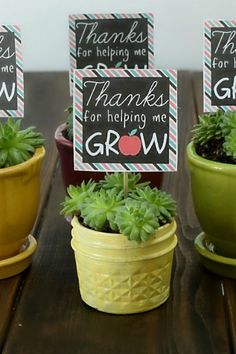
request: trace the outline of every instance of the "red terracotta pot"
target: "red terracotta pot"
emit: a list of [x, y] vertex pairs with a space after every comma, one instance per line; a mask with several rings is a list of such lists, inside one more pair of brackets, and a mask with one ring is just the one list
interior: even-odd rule
[[[100, 172], [75, 171], [73, 167], [73, 144], [67, 139], [63, 135], [63, 131], [67, 128], [65, 123], [59, 126], [56, 130], [55, 135], [55, 140], [59, 154], [63, 181], [66, 188], [69, 184], [76, 185], [80, 185], [83, 180], [87, 181], [91, 178], [98, 181], [104, 177], [104, 173]], [[162, 183], [163, 175], [162, 173], [151, 172], [147, 172], [142, 174], [141, 181], [150, 181], [150, 186], [160, 188]]]
[[59, 154], [62, 174], [64, 184], [65, 188], [71, 184], [74, 185], [80, 185], [84, 179], [87, 181], [90, 179], [98, 180], [103, 179], [104, 173], [98, 172], [76, 171], [74, 171], [73, 162], [73, 146], [72, 142], [67, 139], [63, 136], [63, 132], [66, 128], [66, 124], [64, 123], [57, 128], [55, 134], [55, 140]]

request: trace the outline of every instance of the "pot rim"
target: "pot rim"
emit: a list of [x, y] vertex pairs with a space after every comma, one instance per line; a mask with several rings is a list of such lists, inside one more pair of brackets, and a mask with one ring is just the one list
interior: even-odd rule
[[[173, 251], [177, 244], [177, 237], [174, 233], [172, 240], [171, 238], [171, 242], [162, 249], [151, 253], [152, 254], [148, 254], [148, 249], [151, 247], [141, 247], [138, 243], [139, 247], [132, 247], [124, 249], [121, 247], [117, 247], [116, 250], [123, 251], [125, 253], [121, 256], [116, 255], [116, 257], [115, 258], [113, 254], [104, 256], [105, 255], [99, 255], [99, 253], [95, 252], [92, 254], [86, 250], [81, 250], [77, 242], [73, 237], [71, 241], [71, 246], [74, 252], [85, 256], [89, 256], [90, 259], [98, 260], [102, 260], [106, 259], [106, 262], [119, 263], [127, 263], [127, 251], [134, 251], [138, 248], [142, 254], [142, 261], [144, 261], [154, 259], [158, 257], [161, 257]], [[133, 255], [129, 255], [129, 262], [133, 262], [140, 261], [140, 254], [137, 254]], [[106, 250], [110, 251], [114, 251], [114, 249], [109, 249], [109, 248]], [[105, 247], [101, 247], [102, 250], [105, 250]], [[93, 247], [93, 250], [95, 250], [95, 247]]]
[[[176, 223], [175, 219], [170, 223], [168, 223], [158, 228], [150, 239], [145, 242], [139, 243], [135, 242], [137, 241], [128, 240], [126, 236], [120, 233], [108, 233], [94, 230], [86, 227], [81, 224], [76, 216], [74, 216], [71, 222], [72, 227], [78, 228], [79, 227], [91, 233], [91, 237], [96, 237], [98, 240], [98, 247], [99, 245], [99, 237], [103, 238], [105, 237], [114, 242], [115, 241], [119, 238], [123, 240], [123, 247], [126, 248], [144, 248], [149, 246], [153, 244], [154, 243], [161, 243], [163, 242], [175, 233], [176, 229]], [[72, 229], [72, 235], [74, 238], [74, 234]], [[88, 239], [86, 237], [86, 245], [87, 243]], [[169, 232], [165, 232], [167, 228]], [[120, 244], [119, 247], [121, 247]], [[174, 228], [174, 233], [173, 231]]]
[[73, 145], [71, 141], [65, 138], [63, 134], [62, 134], [63, 132], [66, 128], [66, 123], [61, 123], [56, 129], [54, 136], [54, 138], [57, 144], [62, 145], [70, 149], [73, 149]]
[[204, 158], [197, 154], [194, 143], [190, 142], [187, 146], [187, 157], [189, 162], [195, 165], [206, 169], [210, 169], [220, 171], [224, 171], [231, 172], [235, 174], [236, 170], [236, 165], [232, 164], [214, 161]]
[[36, 149], [33, 156], [27, 160], [19, 164], [13, 166], [2, 168], [0, 168], [0, 176], [13, 174], [29, 168], [29, 166], [33, 164], [37, 161], [42, 159], [44, 156], [46, 151], [44, 146], [43, 146], [36, 148]]

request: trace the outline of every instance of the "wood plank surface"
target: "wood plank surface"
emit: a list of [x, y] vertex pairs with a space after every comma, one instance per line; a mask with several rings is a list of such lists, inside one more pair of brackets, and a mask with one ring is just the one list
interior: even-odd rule
[[231, 353], [230, 348], [229, 338], [227, 330], [227, 323], [221, 286], [221, 280], [216, 276], [205, 270], [201, 265], [197, 254], [194, 248], [193, 241], [200, 231], [200, 228], [194, 211], [191, 193], [189, 172], [187, 167], [186, 154], [186, 148], [187, 144], [190, 140], [192, 127], [196, 120], [198, 112], [196, 112], [196, 101], [193, 91], [193, 84], [190, 76], [183, 72], [179, 77], [179, 100], [178, 104], [179, 108], [179, 157], [178, 172], [175, 174], [166, 174], [163, 187], [174, 195], [178, 203], [178, 216], [177, 220], [178, 226], [178, 235], [179, 243], [176, 252], [176, 267], [173, 275], [171, 303], [169, 305], [169, 322], [168, 327], [171, 331], [169, 348], [162, 353], [186, 353], [197, 354], [202, 353], [211, 354]]
[[203, 113], [203, 73], [197, 71], [192, 73], [192, 83], [194, 99], [196, 112], [197, 114], [198, 115]]
[[223, 280], [223, 284], [225, 299], [225, 303], [226, 309], [228, 316], [228, 324], [229, 330], [230, 342], [232, 353], [236, 353], [236, 315], [235, 317], [236, 311], [236, 280], [230, 279], [225, 279]]
[[[193, 96], [191, 76], [188, 72], [181, 72], [179, 76], [179, 169], [177, 173], [165, 173], [163, 189], [173, 194], [178, 203], [178, 246], [176, 250], [170, 299], [159, 308], [142, 314], [122, 316], [110, 315], [98, 312], [82, 302], [79, 292], [73, 253], [70, 247], [70, 228], [59, 214], [60, 202], [65, 198], [59, 169], [57, 169], [50, 193], [48, 203], [40, 221], [38, 250], [15, 305], [16, 309], [12, 314], [12, 320], [2, 354], [117, 354], [201, 354], [229, 354], [233, 352], [228, 330], [227, 313], [221, 286], [221, 279], [209, 273], [201, 266], [193, 246], [193, 239], [199, 233], [200, 229], [193, 210], [188, 173], [185, 156], [185, 149], [190, 136], [189, 132], [196, 118], [196, 106]], [[52, 121], [47, 121], [50, 127]]]
[[[229, 279], [223, 278], [221, 283], [222, 287], [222, 291], [224, 295], [226, 313], [227, 315], [227, 324], [229, 335], [229, 343], [232, 353], [236, 353], [236, 316], [235, 318], [236, 310], [236, 280]], [[196, 102], [196, 106], [198, 114], [201, 114], [203, 110], [203, 95], [200, 89], [203, 85], [202, 80], [203, 80], [202, 73], [196, 71], [193, 76], [193, 83], [194, 95]]]
[[[37, 237], [39, 233], [40, 222], [47, 200], [51, 183], [55, 168], [57, 157], [56, 149], [53, 138], [54, 131], [58, 125], [64, 121], [65, 117], [64, 109], [67, 107], [70, 101], [69, 94], [68, 73], [25, 73], [25, 115], [22, 121], [22, 127], [26, 127], [30, 125], [35, 125], [39, 131], [43, 132], [45, 139], [46, 156], [42, 166], [41, 181], [41, 199], [38, 213], [38, 217], [32, 230], [32, 234]], [[19, 289], [20, 290], [25, 277], [26, 272], [21, 275], [0, 281], [0, 350], [3, 345], [10, 320], [14, 313], [14, 303]], [[27, 206], [21, 206], [27, 209]]]
[[[190, 131], [196, 119], [201, 98], [198, 93], [200, 73], [181, 72], [178, 79], [179, 87], [179, 164], [177, 173], [166, 173], [164, 177], [163, 189], [173, 194], [178, 203], [178, 245], [176, 249], [170, 298], [166, 303], [157, 309], [142, 314], [119, 316], [100, 313], [83, 303], [80, 296], [73, 253], [70, 246], [70, 227], [59, 214], [60, 204], [64, 197], [64, 192], [59, 167], [55, 171], [56, 155], [53, 139], [53, 133], [60, 120], [64, 120], [64, 108], [69, 101], [67, 75], [58, 73], [28, 74], [27, 78], [29, 83], [27, 117], [36, 117], [31, 121], [48, 136], [48, 152], [43, 175], [42, 203], [35, 231], [39, 239], [38, 247], [31, 268], [21, 276], [14, 277], [0, 282], [0, 338], [3, 344], [2, 354], [125, 354], [226, 354], [235, 353], [235, 281], [226, 281], [210, 273], [202, 267], [193, 246], [193, 240], [200, 231], [199, 225], [194, 212], [191, 196], [189, 177], [185, 155], [186, 145], [190, 138]], [[36, 97], [40, 100], [38, 104]]]

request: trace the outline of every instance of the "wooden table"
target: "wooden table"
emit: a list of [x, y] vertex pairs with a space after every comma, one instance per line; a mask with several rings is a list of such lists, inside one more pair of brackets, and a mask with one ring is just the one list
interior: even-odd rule
[[[210, 273], [202, 267], [193, 245], [193, 239], [201, 231], [194, 212], [191, 196], [188, 171], [186, 166], [185, 149], [190, 137], [190, 132], [198, 113], [202, 112], [202, 74], [181, 71], [178, 78], [179, 90], [178, 106], [179, 130], [179, 161], [177, 173], [166, 173], [164, 177], [163, 189], [173, 194], [178, 203], [178, 245], [176, 249], [170, 299], [158, 309], [142, 314], [122, 316], [109, 315], [96, 311], [82, 302], [80, 297], [73, 253], [70, 246], [70, 228], [59, 214], [60, 204], [64, 198], [64, 193], [54, 140], [54, 130], [65, 118], [64, 108], [70, 103], [68, 77], [67, 73], [29, 73], [25, 75], [26, 108], [24, 125], [34, 124], [45, 134], [47, 154], [42, 175], [42, 191], [39, 215], [32, 233], [38, 238], [38, 247], [31, 267], [21, 275], [0, 281], [0, 346], [2, 354], [146, 354], [223, 354], [236, 353], [236, 281], [222, 278]], [[27, 200], [25, 207], [27, 213]]]

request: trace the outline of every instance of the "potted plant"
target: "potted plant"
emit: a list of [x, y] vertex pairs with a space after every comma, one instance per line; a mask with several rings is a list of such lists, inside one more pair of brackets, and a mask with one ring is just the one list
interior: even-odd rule
[[70, 185], [80, 185], [84, 179], [87, 181], [91, 178], [98, 180], [104, 176], [104, 173], [99, 172], [93, 173], [95, 172], [90, 172], [74, 171], [73, 162], [73, 109], [70, 105], [66, 110], [67, 114], [68, 114], [66, 122], [58, 126], [54, 136], [59, 155], [61, 169], [63, 181], [66, 188]]
[[44, 140], [41, 134], [35, 131], [35, 127], [30, 127], [24, 130], [20, 130], [21, 120], [10, 118], [4, 124], [0, 122], [0, 213], [1, 217], [0, 226], [0, 279], [16, 274], [25, 269], [30, 263], [31, 257], [36, 247], [36, 242], [34, 238], [29, 235], [36, 217], [39, 200], [39, 176], [41, 163], [46, 151], [42, 145]]
[[176, 203], [170, 195], [156, 188], [152, 188], [146, 183], [139, 183], [141, 174], [128, 174], [128, 196], [124, 197], [123, 184], [123, 173], [115, 173], [106, 175], [102, 181], [96, 182], [91, 180], [78, 186], [68, 186], [68, 193], [63, 204], [62, 215], [73, 215], [72, 224], [72, 245], [75, 255], [81, 295], [82, 299], [89, 305], [101, 311], [118, 314], [126, 314], [146, 311], [154, 308], [166, 301], [169, 296], [169, 292], [173, 253], [177, 240], [175, 233], [176, 225], [174, 218], [176, 211]]
[[187, 155], [191, 176], [191, 182], [194, 205], [197, 216], [203, 231], [194, 242], [197, 249], [201, 254], [206, 266], [211, 270], [220, 274], [236, 277], [236, 216], [235, 209], [236, 187], [236, 112], [224, 112], [220, 110], [215, 113], [204, 114], [199, 117], [199, 123], [194, 126], [192, 142], [187, 147]]
[[[87, 181], [92, 178], [97, 181], [104, 177], [104, 173], [100, 172], [78, 171], [74, 171], [73, 160], [73, 107], [69, 106], [66, 110], [67, 114], [67, 118], [66, 122], [58, 126], [55, 132], [55, 136], [54, 136], [59, 155], [60, 164], [61, 168], [63, 181], [66, 188], [70, 185], [80, 185], [83, 180]], [[141, 176], [142, 181], [149, 181], [153, 187], [160, 187], [163, 179], [163, 175], [160, 171], [159, 173], [147, 172]]]

